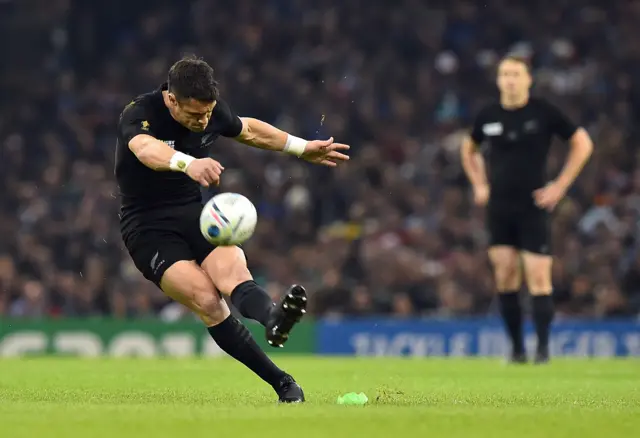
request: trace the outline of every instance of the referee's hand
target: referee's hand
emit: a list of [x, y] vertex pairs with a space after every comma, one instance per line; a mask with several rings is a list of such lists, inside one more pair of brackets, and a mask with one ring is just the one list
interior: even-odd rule
[[552, 211], [563, 197], [565, 196], [567, 189], [559, 183], [554, 181], [548, 184], [544, 187], [536, 190], [533, 193], [533, 197], [537, 206], [542, 209]]
[[224, 168], [220, 163], [210, 158], [204, 158], [200, 159], [197, 159], [188, 166], [186, 173], [189, 177], [204, 187], [208, 187], [211, 185], [219, 185], [220, 181], [220, 176]]
[[473, 186], [474, 201], [475, 205], [483, 207], [488, 203], [490, 192], [490, 187], [486, 184], [481, 185]]

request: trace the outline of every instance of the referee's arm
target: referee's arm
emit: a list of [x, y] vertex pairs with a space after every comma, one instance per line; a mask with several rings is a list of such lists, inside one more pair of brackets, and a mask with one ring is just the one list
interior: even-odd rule
[[584, 128], [580, 127], [569, 137], [570, 151], [566, 163], [556, 180], [566, 191], [575, 180], [592, 154], [593, 150], [593, 144], [591, 138]]
[[480, 151], [479, 146], [484, 139], [484, 134], [482, 126], [482, 118], [480, 114], [476, 119], [471, 134], [464, 137], [461, 148], [461, 163], [465, 173], [471, 184], [473, 189], [475, 203], [481, 206], [485, 205], [488, 201], [490, 189], [487, 180], [484, 159]]
[[585, 129], [574, 124], [556, 107], [549, 104], [548, 110], [553, 134], [556, 134], [564, 140], [569, 142], [570, 150], [565, 164], [561, 172], [557, 178], [546, 186], [535, 191], [533, 194], [536, 204], [541, 208], [552, 210], [564, 196], [577, 177], [592, 154], [593, 148], [593, 144], [589, 135]]
[[461, 159], [463, 168], [469, 180], [473, 187], [479, 187], [488, 185], [486, 175], [484, 160], [479, 150], [479, 146], [468, 134], [463, 140], [461, 150]]

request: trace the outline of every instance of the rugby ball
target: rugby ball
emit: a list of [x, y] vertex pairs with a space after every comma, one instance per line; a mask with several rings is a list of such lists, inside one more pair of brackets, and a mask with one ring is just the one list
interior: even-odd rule
[[217, 246], [231, 246], [240, 245], [246, 241], [253, 235], [257, 221], [257, 212], [255, 207], [249, 199], [242, 195], [235, 193], [221, 193], [210, 199], [205, 205], [200, 216], [200, 229], [202, 234], [207, 241]]

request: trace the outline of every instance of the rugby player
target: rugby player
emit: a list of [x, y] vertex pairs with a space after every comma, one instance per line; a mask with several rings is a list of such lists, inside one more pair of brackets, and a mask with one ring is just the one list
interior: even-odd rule
[[281, 402], [304, 402], [304, 393], [293, 378], [274, 364], [256, 343], [248, 329], [232, 315], [222, 295], [228, 296], [241, 315], [259, 322], [266, 328], [266, 339], [272, 346], [281, 347], [305, 311], [307, 298], [305, 288], [294, 284], [277, 304], [273, 303], [266, 291], [254, 282], [242, 250], [237, 247], [212, 247], [200, 233], [199, 220], [202, 204], [200, 188], [218, 185], [224, 168], [222, 164], [209, 157], [210, 146], [220, 136], [229, 137], [252, 147], [291, 154], [312, 163], [329, 166], [348, 160], [348, 156], [342, 153], [349, 149], [347, 145], [334, 143], [333, 139], [309, 141], [298, 138], [256, 119], [238, 117], [220, 96], [213, 69], [204, 61], [193, 57], [186, 57], [174, 64], [169, 71], [167, 82], [154, 91], [138, 96], [125, 107], [119, 119], [115, 171], [121, 198], [121, 232], [123, 240], [138, 270], [168, 296], [192, 310], [205, 324], [212, 338], [227, 354], [241, 362], [274, 388]]
[[[490, 238], [489, 257], [493, 266], [502, 317], [512, 344], [511, 360], [516, 363], [527, 362], [523, 335], [523, 319], [520, 297], [522, 270], [532, 301], [532, 315], [537, 337], [536, 364], [549, 362], [549, 335], [554, 312], [552, 297], [552, 261], [550, 235], [550, 213], [567, 192], [592, 153], [592, 142], [587, 132], [575, 124], [555, 106], [543, 99], [530, 97], [532, 77], [526, 60], [509, 56], [500, 61], [497, 77], [497, 84], [500, 94], [499, 102], [490, 103], [480, 110], [475, 119], [471, 134], [464, 139], [461, 151], [462, 164], [473, 189], [475, 204], [482, 206], [487, 205], [486, 224]], [[570, 149], [566, 163], [558, 177], [548, 183], [545, 170], [548, 152], [554, 135], [569, 143]], [[478, 146], [487, 141], [488, 180], [484, 160]]]

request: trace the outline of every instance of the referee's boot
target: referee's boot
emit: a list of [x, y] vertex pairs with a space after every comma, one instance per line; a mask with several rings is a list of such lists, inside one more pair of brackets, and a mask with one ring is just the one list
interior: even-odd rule
[[278, 395], [280, 403], [301, 403], [305, 401], [304, 393], [302, 389], [298, 383], [294, 380], [292, 376], [286, 375], [279, 382], [278, 386], [274, 387], [275, 390]]
[[547, 348], [539, 348], [536, 352], [534, 363], [538, 365], [542, 365], [547, 364], [550, 362], [550, 358], [549, 349]]
[[306, 312], [307, 300], [306, 290], [301, 285], [292, 285], [282, 298], [279, 304], [275, 305], [272, 310], [266, 328], [266, 338], [269, 344], [274, 347], [282, 347], [287, 340], [292, 329], [301, 319]]
[[513, 352], [509, 358], [509, 362], [513, 364], [526, 364], [527, 362], [527, 357], [525, 352]]

